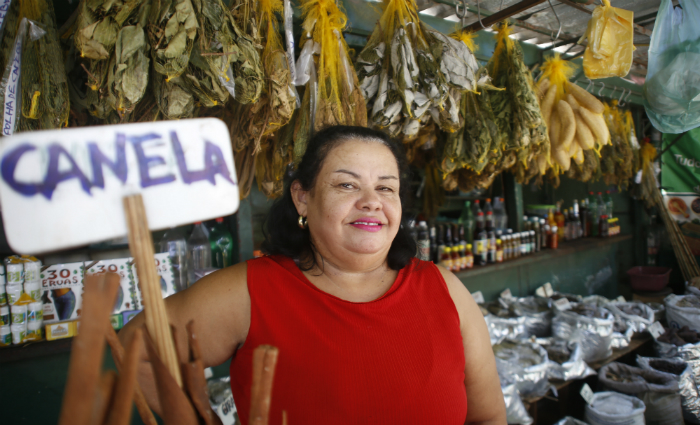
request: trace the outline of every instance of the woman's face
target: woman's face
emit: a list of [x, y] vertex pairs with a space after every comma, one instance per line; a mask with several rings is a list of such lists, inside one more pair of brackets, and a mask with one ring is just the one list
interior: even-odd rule
[[399, 172], [396, 159], [388, 147], [377, 141], [349, 140], [339, 145], [329, 152], [317, 177], [314, 188], [308, 192], [302, 191], [298, 181], [292, 187], [293, 197], [299, 213], [307, 218], [312, 240], [318, 252], [326, 259], [336, 264], [369, 260], [373, 262], [383, 262], [399, 229], [402, 212], [399, 194]]

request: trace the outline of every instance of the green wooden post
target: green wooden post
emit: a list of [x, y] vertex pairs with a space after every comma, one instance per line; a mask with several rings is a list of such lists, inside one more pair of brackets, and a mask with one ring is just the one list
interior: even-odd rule
[[509, 173], [503, 173], [502, 177], [504, 181], [506, 206], [509, 226], [515, 232], [520, 232], [523, 228], [524, 203], [523, 202], [522, 188], [521, 184], [516, 182], [513, 175]]

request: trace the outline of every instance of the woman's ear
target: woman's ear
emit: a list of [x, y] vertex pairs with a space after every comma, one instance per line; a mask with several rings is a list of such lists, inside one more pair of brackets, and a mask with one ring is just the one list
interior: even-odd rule
[[296, 179], [292, 184], [290, 189], [293, 202], [299, 215], [306, 217], [308, 212], [307, 207], [308, 191], [303, 189], [301, 183]]

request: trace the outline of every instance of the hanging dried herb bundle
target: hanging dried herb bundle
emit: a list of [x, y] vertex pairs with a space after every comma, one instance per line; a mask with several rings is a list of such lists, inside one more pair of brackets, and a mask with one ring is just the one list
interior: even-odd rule
[[511, 29], [506, 22], [499, 27], [496, 37], [497, 41], [494, 53], [488, 65], [489, 72], [495, 86], [507, 88], [504, 92], [492, 94], [492, 105], [496, 118], [496, 123], [500, 129], [505, 129], [509, 136], [506, 146], [507, 157], [511, 158], [514, 153], [517, 159], [514, 165], [514, 172], [518, 181], [522, 183], [539, 174], [544, 172], [543, 162], [549, 155], [550, 144], [546, 126], [542, 118], [539, 104], [531, 74], [524, 62], [522, 49], [509, 37]]
[[147, 87], [150, 67], [149, 49], [144, 28], [147, 24], [147, 19], [151, 5], [151, 1], [144, 1], [140, 6], [137, 12], [131, 16], [126, 25], [120, 29], [116, 39], [116, 44], [109, 63], [109, 71], [107, 76], [108, 102], [109, 106], [123, 118], [134, 110], [135, 105], [143, 98]]
[[298, 85], [306, 85], [299, 118], [296, 123], [294, 141], [294, 161], [299, 162], [305, 151], [308, 139], [312, 133], [333, 125], [350, 125], [367, 126], [366, 104], [363, 98], [355, 71], [351, 64], [347, 45], [342, 35], [347, 19], [337, 6], [333, 0], [301, 0], [304, 21], [302, 26], [305, 35], [301, 54], [297, 63], [298, 80], [294, 83]]
[[109, 58], [117, 40], [118, 34], [123, 25], [132, 14], [141, 4], [141, 0], [127, 0], [123, 1], [117, 0], [106, 1], [102, 0], [81, 0], [79, 7], [80, 11], [76, 21], [76, 31], [74, 35], [74, 41], [82, 57], [97, 60], [105, 60]]
[[476, 85], [475, 76], [478, 66], [474, 56], [464, 43], [439, 33], [421, 22], [418, 16], [415, 0], [386, 0], [382, 16], [364, 49], [358, 56], [356, 66], [364, 98], [372, 107], [370, 118], [373, 126], [385, 130], [394, 137], [400, 134], [407, 139], [417, 135], [425, 114], [429, 112], [431, 116], [443, 130], [452, 132], [462, 127], [464, 123], [458, 118], [461, 92], [474, 90]]
[[157, 104], [162, 114], [168, 119], [173, 119], [190, 118], [194, 115], [195, 103], [194, 97], [190, 91], [186, 89], [181, 77], [176, 77], [169, 80], [163, 75], [159, 73], [152, 73], [153, 87]]
[[444, 203], [444, 191], [441, 186], [442, 182], [441, 174], [438, 168], [433, 163], [429, 163], [425, 168], [425, 183], [422, 196], [423, 200], [422, 214], [428, 219], [435, 218], [438, 214], [439, 207]]
[[255, 156], [255, 176], [259, 190], [269, 198], [276, 198], [283, 194], [284, 177], [288, 167], [292, 162], [293, 158], [293, 135], [294, 125], [288, 124], [280, 129], [273, 137], [267, 138], [261, 150]]
[[632, 147], [630, 138], [631, 134], [629, 125], [633, 126], [633, 121], [630, 125], [625, 123], [624, 114], [617, 106], [617, 100], [612, 100], [611, 102], [604, 105], [604, 111], [603, 115], [610, 133], [612, 144], [604, 146], [601, 150], [601, 168], [606, 184], [614, 184], [621, 188], [626, 188], [629, 184], [630, 180], [636, 172], [634, 160], [634, 153]]
[[600, 159], [595, 149], [583, 150], [583, 155], [584, 159], [582, 164], [578, 164], [576, 161], [572, 161], [571, 166], [567, 173], [567, 177], [584, 182], [595, 181], [601, 177], [600, 166]]
[[149, 24], [147, 28], [147, 33], [151, 47], [154, 71], [165, 76], [170, 80], [182, 74], [187, 68], [197, 32], [198, 25], [194, 8], [190, 0], [154, 0], [149, 15]]
[[[254, 14], [254, 7], [251, 0], [241, 0], [233, 4], [233, 13], [229, 11], [221, 0], [193, 0], [195, 5], [200, 23], [198, 31], [199, 35], [197, 42], [204, 58], [209, 66], [209, 73], [239, 102], [245, 104], [257, 102], [260, 96], [263, 85], [263, 71], [258, 50], [260, 43], [257, 25]], [[219, 99], [222, 103], [227, 100]]]
[[261, 97], [257, 102], [247, 105], [234, 103], [234, 120], [231, 124], [231, 136], [235, 151], [243, 150], [249, 143], [255, 143], [255, 152], [259, 152], [265, 136], [271, 135], [289, 122], [292, 116], [297, 100], [296, 93], [293, 88], [292, 76], [276, 25], [275, 13], [281, 13], [283, 9], [282, 0], [261, 0], [256, 3], [258, 7], [257, 14], [259, 21], [256, 25], [261, 30], [264, 46], [260, 54], [266, 78]]
[[70, 105], [68, 84], [60, 45], [58, 40], [53, 3], [45, 0], [36, 0], [20, 2], [20, 15], [41, 24], [46, 32], [44, 36], [34, 40], [28, 38], [23, 47], [21, 81], [22, 103], [22, 113], [23, 117], [20, 121], [20, 129], [24, 131], [30, 130], [58, 128], [67, 126]]

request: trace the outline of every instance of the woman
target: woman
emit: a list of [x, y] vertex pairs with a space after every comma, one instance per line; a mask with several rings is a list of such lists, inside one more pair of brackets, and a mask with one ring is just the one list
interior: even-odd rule
[[[280, 200], [276, 201], [269, 214], [264, 249], [270, 256], [235, 265], [207, 276], [188, 289], [166, 299], [169, 316], [179, 335], [185, 335], [184, 325], [193, 318], [206, 365], [219, 365], [231, 357], [231, 385], [242, 423], [248, 423], [253, 350], [262, 343], [279, 347], [270, 416], [272, 425], [281, 423], [281, 412], [286, 409], [290, 424], [456, 424], [471, 423], [506, 424], [505, 408], [486, 326], [478, 307], [463, 284], [451, 272], [415, 258], [416, 244], [402, 227], [402, 201], [409, 186], [406, 180], [405, 161], [399, 150], [383, 133], [365, 128], [337, 126], [323, 130], [311, 139], [303, 158]], [[158, 410], [150, 368], [143, 362], [140, 379], [150, 402]], [[119, 333], [125, 342], [134, 328], [144, 324], [140, 314]]]

